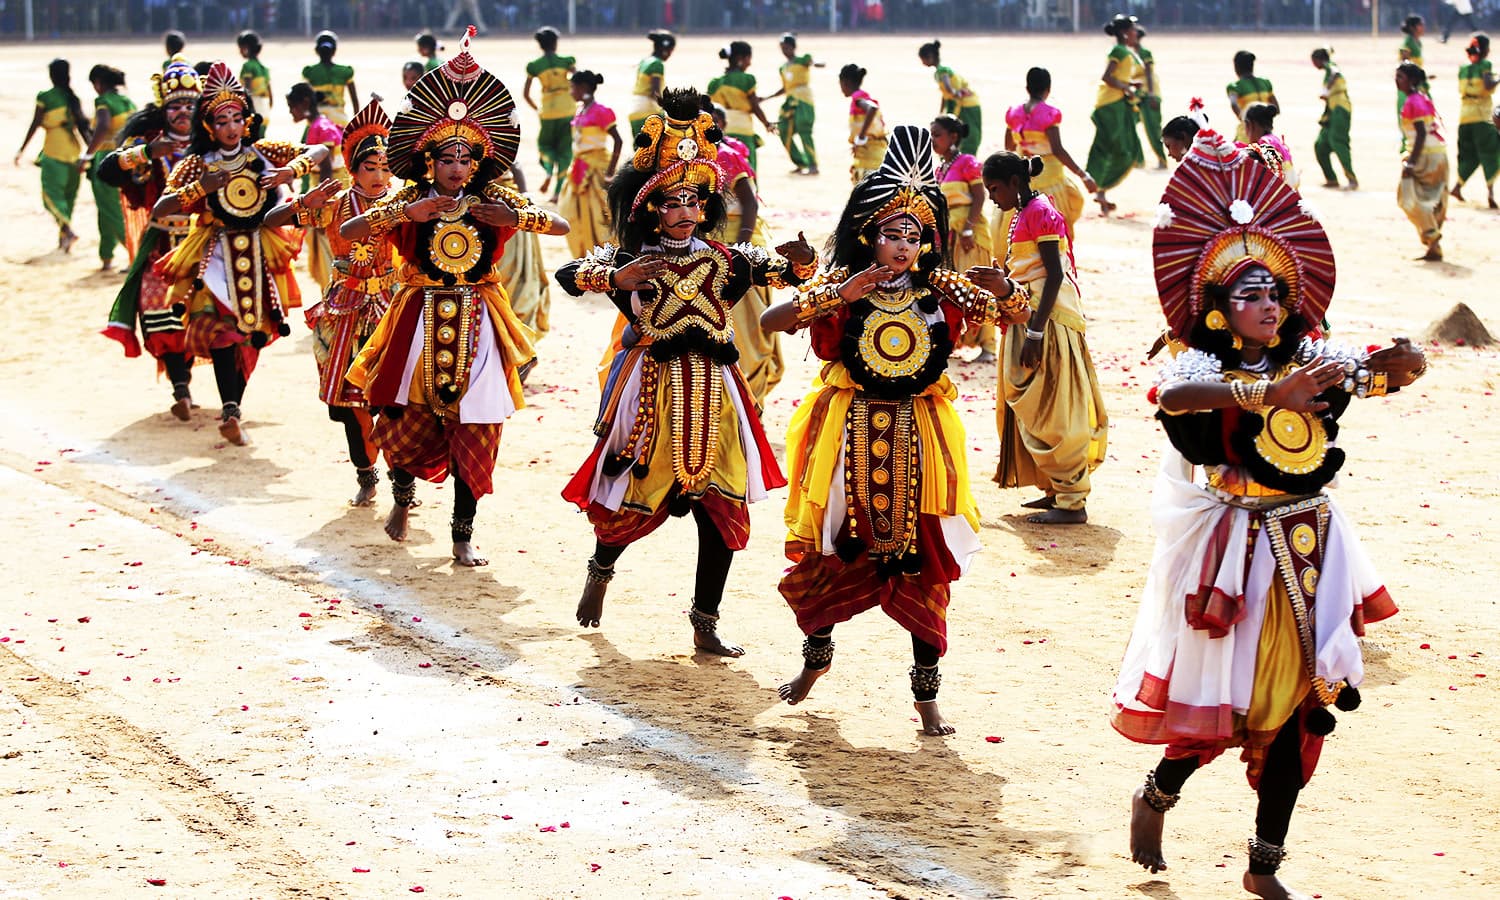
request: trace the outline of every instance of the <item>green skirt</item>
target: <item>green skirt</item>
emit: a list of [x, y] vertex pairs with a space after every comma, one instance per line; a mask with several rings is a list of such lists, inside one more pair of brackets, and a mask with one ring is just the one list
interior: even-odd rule
[[1091, 117], [1096, 129], [1085, 168], [1088, 174], [1092, 176], [1101, 191], [1109, 190], [1121, 183], [1134, 167], [1144, 164], [1143, 150], [1137, 129], [1138, 111], [1127, 101], [1122, 99], [1095, 109]]

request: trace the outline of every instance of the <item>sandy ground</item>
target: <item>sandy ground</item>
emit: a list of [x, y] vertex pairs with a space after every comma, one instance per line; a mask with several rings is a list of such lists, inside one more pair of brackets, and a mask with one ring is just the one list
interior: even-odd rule
[[[983, 478], [995, 454], [993, 371], [957, 366], [984, 523], [985, 554], [955, 590], [942, 705], [960, 732], [947, 740], [920, 737], [909, 705], [907, 636], [878, 614], [840, 627], [838, 665], [803, 706], [780, 705], [773, 688], [799, 667], [799, 633], [779, 594], [781, 496], [755, 507], [752, 544], [736, 561], [725, 605], [725, 630], [751, 650], [734, 662], [692, 656], [684, 611], [693, 564], [691, 525], [677, 521], [624, 557], [600, 632], [581, 632], [570, 619], [593, 538], [557, 492], [588, 449], [596, 390], [591, 371], [609, 326], [609, 309], [553, 293], [553, 331], [502, 448], [497, 495], [481, 503], [476, 537], [494, 565], [456, 571], [447, 557], [448, 492], [424, 484], [411, 542], [394, 546], [379, 531], [380, 510], [344, 506], [355, 485], [340, 434], [316, 401], [309, 336], [302, 326], [264, 355], [246, 400], [249, 449], [218, 441], [211, 372], [194, 380], [203, 408], [188, 425], [167, 416], [168, 386], [97, 334], [121, 275], [95, 273], [92, 201], [80, 199], [80, 246], [60, 256], [30, 166], [0, 169], [0, 194], [11, 214], [0, 255], [1, 499], [11, 551], [0, 557], [0, 689], [0, 896], [377, 897], [418, 890], [440, 897], [1234, 897], [1255, 802], [1234, 759], [1197, 775], [1168, 825], [1169, 873], [1147, 876], [1126, 857], [1127, 796], [1157, 756], [1107, 727], [1107, 700], [1151, 554], [1148, 497], [1163, 437], [1148, 415], [1145, 350], [1158, 329], [1147, 225], [1165, 176], [1139, 171], [1116, 193], [1125, 216], [1081, 223], [1077, 246], [1094, 350], [1112, 417], [1110, 460], [1098, 473], [1086, 528], [1028, 527], [1018, 515], [1021, 492], [1001, 493]], [[1404, 613], [1370, 632], [1365, 709], [1343, 716], [1295, 819], [1287, 878], [1326, 897], [1494, 896], [1500, 885], [1495, 857], [1497, 636], [1493, 456], [1500, 433], [1495, 352], [1433, 347], [1432, 372], [1417, 389], [1351, 409], [1340, 437], [1352, 457], [1338, 490]], [[1453, 208], [1442, 266], [1411, 262], [1421, 248], [1393, 200], [1398, 168], [1390, 79], [1395, 41], [1343, 37], [1337, 50], [1352, 84], [1360, 194], [1309, 191], [1332, 235], [1342, 270], [1333, 320], [1355, 342], [1416, 333], [1460, 299], [1499, 326], [1497, 216], [1471, 204]], [[793, 180], [779, 148], [763, 151], [763, 189], [777, 233], [822, 240], [846, 195], [844, 125], [831, 70], [859, 58], [890, 122], [926, 122], [937, 102], [912, 40], [808, 37], [805, 48], [832, 68], [817, 75], [824, 176]], [[1152, 42], [1172, 110], [1201, 93], [1219, 119], [1233, 50], [1253, 46], [1284, 102], [1283, 131], [1306, 169], [1319, 105], [1309, 37], [1162, 37]], [[987, 99], [990, 145], [1030, 63], [1052, 65], [1067, 143], [1081, 160], [1092, 134], [1087, 122], [1106, 37], [945, 39], [945, 54]], [[52, 55], [123, 65], [138, 101], [161, 54], [156, 45], [10, 48], [0, 61], [0, 110], [15, 141]], [[570, 40], [563, 49], [608, 75], [601, 99], [622, 111], [642, 40]], [[338, 58], [357, 67], [359, 87], [393, 96], [408, 44], [347, 41]], [[790, 371], [766, 411], [777, 444], [813, 369], [803, 339], [785, 341]], [[712, 75], [716, 41], [685, 38], [670, 65], [671, 81]], [[1458, 44], [1430, 49], [1440, 111], [1455, 123]], [[517, 87], [530, 42], [487, 40], [479, 58]], [[306, 53], [278, 42], [265, 54], [280, 92]], [[770, 36], [753, 71], [774, 82]], [[563, 241], [547, 241], [549, 264], [564, 261]], [[194, 42], [192, 57], [233, 49]]]

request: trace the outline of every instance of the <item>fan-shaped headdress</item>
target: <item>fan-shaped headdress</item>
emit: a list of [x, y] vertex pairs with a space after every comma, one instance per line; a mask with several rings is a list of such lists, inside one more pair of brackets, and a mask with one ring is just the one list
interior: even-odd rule
[[1239, 148], [1211, 129], [1203, 129], [1173, 175], [1158, 206], [1153, 245], [1156, 281], [1160, 302], [1172, 334], [1187, 341], [1197, 318], [1204, 311], [1206, 286], [1231, 284], [1250, 265], [1264, 266], [1290, 289], [1282, 304], [1314, 328], [1320, 324], [1333, 296], [1336, 271], [1332, 249], [1326, 234], [1299, 193], [1286, 184], [1279, 170], [1248, 148]]
[[160, 73], [155, 73], [151, 76], [152, 90], [155, 101], [159, 107], [180, 100], [196, 100], [202, 92], [202, 85], [199, 77], [194, 69], [184, 62], [173, 61]]
[[515, 117], [515, 103], [507, 88], [500, 80], [479, 66], [469, 51], [469, 43], [476, 30], [471, 25], [460, 42], [459, 52], [438, 68], [426, 73], [409, 92], [406, 106], [394, 118], [389, 131], [389, 160], [393, 173], [404, 180], [413, 180], [425, 174], [423, 151], [453, 143], [461, 143], [482, 148], [482, 156], [497, 160], [505, 170], [513, 163], [519, 145], [520, 129]]
[[946, 206], [941, 190], [935, 177], [931, 136], [927, 129], [908, 125], [895, 127], [889, 134], [887, 152], [879, 168], [856, 186], [849, 202], [849, 216], [862, 229], [873, 221], [879, 223], [900, 215], [910, 215], [924, 226], [934, 227], [940, 214], [946, 215]]
[[653, 173], [636, 194], [631, 207], [631, 217], [654, 191], [668, 192], [684, 186], [705, 187], [711, 192], [718, 192], [724, 184], [724, 175], [717, 162], [717, 142], [721, 135], [710, 114], [701, 110], [700, 96], [695, 89], [667, 90], [660, 101], [664, 112], [647, 117], [636, 140], [637, 148], [630, 163], [637, 172]]
[[381, 97], [373, 94], [370, 100], [349, 122], [344, 130], [341, 145], [342, 155], [351, 171], [366, 157], [374, 153], [385, 153], [388, 149], [391, 121], [381, 106]]
[[227, 64], [222, 61], [214, 62], [203, 80], [202, 96], [199, 102], [203, 110], [204, 121], [210, 120], [221, 109], [232, 106], [240, 108], [246, 112], [250, 112], [244, 88]]

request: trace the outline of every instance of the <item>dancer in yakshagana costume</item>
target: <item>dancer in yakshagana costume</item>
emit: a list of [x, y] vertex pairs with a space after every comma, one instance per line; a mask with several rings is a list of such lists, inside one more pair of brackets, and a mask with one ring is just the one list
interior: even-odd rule
[[240, 405], [261, 349], [290, 332], [285, 313], [302, 304], [292, 266], [303, 236], [293, 230], [267, 226], [263, 217], [282, 199], [285, 186], [316, 169], [326, 157], [327, 149], [277, 141], [253, 139], [261, 125], [242, 86], [225, 63], [215, 62], [203, 81], [203, 92], [195, 110], [191, 152], [172, 170], [166, 191], [153, 207], [153, 218], [194, 215], [187, 237], [155, 266], [156, 275], [173, 282], [167, 303], [186, 310], [185, 352], [192, 357], [211, 358], [222, 404], [219, 433], [233, 444], [245, 445]]
[[375, 448], [370, 438], [372, 423], [363, 391], [345, 380], [346, 372], [390, 305], [395, 281], [394, 250], [386, 240], [349, 241], [338, 234], [342, 224], [384, 200], [392, 180], [387, 155], [390, 121], [380, 106], [381, 97], [373, 95], [370, 103], [351, 120], [342, 135], [341, 152], [353, 179], [347, 190], [340, 181], [329, 177], [309, 192], [269, 212], [265, 221], [273, 226], [292, 222], [325, 234], [330, 255], [332, 279], [321, 301], [306, 311], [305, 320], [314, 335], [313, 348], [317, 365], [319, 399], [327, 405], [329, 419], [343, 425], [351, 463], [355, 466], [358, 490], [350, 505], [358, 507], [373, 505], [379, 480], [375, 465]]
[[520, 139], [512, 98], [503, 84], [477, 64], [468, 51], [471, 26], [457, 55], [421, 78], [392, 123], [388, 155], [392, 172], [409, 183], [394, 196], [344, 223], [340, 235], [353, 242], [389, 240], [402, 262], [391, 307], [346, 375], [378, 415], [370, 437], [390, 462], [394, 504], [384, 530], [395, 541], [405, 540], [416, 477], [439, 483], [454, 474], [455, 495], [451, 529], [453, 559], [460, 566], [486, 565], [471, 542], [477, 499], [493, 491], [493, 472], [504, 421], [524, 404], [520, 379], [535, 361], [532, 332], [517, 319], [499, 282], [498, 265], [504, 246], [518, 230], [565, 235], [568, 223], [499, 183], [502, 173], [513, 163]]
[[881, 168], [854, 187], [831, 242], [831, 267], [799, 289], [797, 298], [769, 309], [761, 320], [766, 329], [790, 332], [810, 327], [813, 351], [826, 363], [794, 415], [786, 439], [792, 485], [786, 509], [786, 555], [794, 563], [779, 585], [804, 634], [802, 671], [779, 691], [788, 704], [800, 703], [832, 663], [834, 626], [878, 605], [911, 634], [914, 662], [909, 674], [917, 711], [927, 735], [953, 733], [937, 708], [938, 662], [947, 649], [946, 615], [951, 588], [979, 549], [978, 514], [969, 487], [964, 429], [953, 403], [958, 392], [945, 373], [951, 348], [965, 327], [1026, 321], [1025, 288], [1009, 281], [1001, 299], [941, 264], [950, 238], [945, 198], [934, 176], [931, 134], [927, 129], [901, 125], [894, 130]]
[[580, 625], [598, 627], [608, 582], [624, 549], [655, 531], [670, 516], [693, 515], [698, 530], [699, 550], [693, 605], [688, 614], [698, 650], [737, 657], [745, 651], [717, 634], [719, 607], [733, 555], [747, 545], [750, 524], [748, 505], [785, 483], [737, 362], [731, 309], [753, 285], [793, 287], [816, 272], [817, 254], [802, 238], [775, 248], [782, 260], [751, 244], [725, 246], [703, 236], [715, 234], [725, 215], [725, 178], [716, 161], [720, 130], [701, 108], [702, 95], [690, 88], [663, 93], [663, 115], [648, 119], [637, 138], [634, 157], [609, 186], [612, 221], [621, 246], [607, 244], [558, 270], [557, 281], [571, 296], [590, 291], [606, 293], [629, 321], [603, 391], [595, 448], [562, 493], [586, 512], [597, 537], [577, 615]]
[[168, 377], [174, 394], [170, 412], [181, 421], [189, 421], [193, 406], [190, 390], [192, 361], [185, 351], [185, 315], [167, 299], [172, 281], [156, 271], [156, 263], [175, 249], [188, 232], [190, 216], [180, 213], [156, 216], [151, 210], [165, 191], [171, 171], [187, 156], [193, 135], [192, 126], [194, 109], [201, 92], [200, 78], [190, 66], [171, 62], [164, 72], [152, 75], [153, 102], [128, 120], [116, 139], [119, 147], [99, 164], [99, 178], [121, 190], [127, 238], [136, 248], [134, 258], [112, 307], [103, 334], [120, 342], [127, 357], [139, 356], [143, 345]]
[[1346, 518], [1324, 490], [1346, 459], [1335, 443], [1339, 418], [1353, 398], [1382, 396], [1410, 383], [1426, 369], [1422, 351], [1400, 338], [1384, 349], [1345, 348], [1317, 339], [1318, 325], [1334, 293], [1335, 265], [1328, 238], [1299, 195], [1260, 157], [1205, 129], [1173, 176], [1159, 206], [1154, 241], [1157, 289], [1171, 333], [1186, 346], [1167, 362], [1149, 395], [1169, 439], [1151, 503], [1158, 544], [1114, 696], [1113, 726], [1132, 741], [1166, 745], [1165, 755], [1133, 797], [1131, 857], [1153, 873], [1166, 868], [1161, 844], [1164, 819], [1190, 774], [1228, 749], [1238, 747], [1259, 802], [1243, 887], [1262, 898], [1302, 897], [1276, 878], [1293, 809], [1317, 762], [1324, 737], [1336, 724], [1326, 705], [1353, 710], [1364, 671], [1359, 640], [1365, 626], [1397, 612]]

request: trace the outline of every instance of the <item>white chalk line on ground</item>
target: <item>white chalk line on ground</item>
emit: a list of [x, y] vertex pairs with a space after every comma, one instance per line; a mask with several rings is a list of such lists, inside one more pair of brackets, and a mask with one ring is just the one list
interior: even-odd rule
[[[738, 763], [680, 732], [640, 720], [611, 705], [594, 699], [587, 689], [562, 684], [485, 642], [465, 635], [438, 619], [414, 592], [329, 565], [327, 559], [281, 534], [248, 527], [243, 521], [227, 516], [213, 523], [213, 530], [255, 547], [273, 565], [255, 568], [264, 576], [287, 582], [271, 566], [290, 565], [303, 569], [368, 612], [429, 642], [478, 662], [496, 677], [560, 695], [579, 695], [631, 727], [629, 738], [652, 751], [699, 770], [789, 816], [805, 815], [810, 803], [806, 798], [764, 783]], [[225, 504], [176, 484], [167, 484], [93, 440], [69, 433], [12, 406], [3, 414], [7, 422], [29, 426], [38, 433], [59, 438], [79, 454], [90, 453], [120, 477], [124, 485], [115, 489], [86, 477], [90, 483], [118, 492], [134, 504], [162, 506], [178, 518], [189, 519], [225, 510]], [[926, 848], [829, 807], [821, 812], [845, 830], [844, 844], [902, 872], [916, 883], [969, 896], [994, 896], [997, 888], [980, 883], [932, 859]], [[80, 499], [111, 505], [109, 500], [81, 497], [77, 492], [7, 463], [2, 463], [24, 477], [54, 486]], [[117, 513], [147, 523], [138, 509], [115, 507]], [[206, 552], [224, 555], [217, 543], [201, 548]], [[170, 491], [170, 500], [152, 499], [158, 491]], [[422, 620], [413, 622], [407, 612], [415, 612]], [[295, 589], [307, 589], [302, 585], [288, 581]]]

